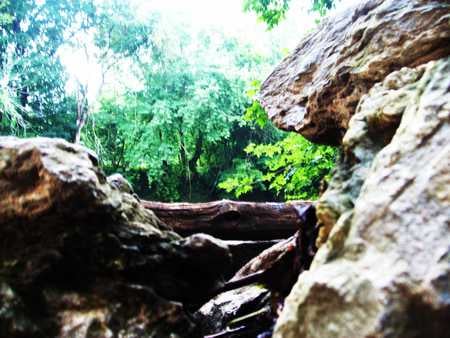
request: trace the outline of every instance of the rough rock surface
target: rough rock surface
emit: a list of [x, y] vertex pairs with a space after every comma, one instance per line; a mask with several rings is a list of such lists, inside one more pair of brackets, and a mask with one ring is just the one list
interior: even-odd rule
[[[339, 338], [390, 337], [444, 337], [450, 330], [450, 99], [450, 57], [418, 67], [395, 71], [363, 97], [343, 139], [344, 153], [335, 179], [322, 202], [333, 200], [330, 196], [334, 196], [335, 213], [330, 212], [333, 227], [326, 243], [320, 247], [309, 271], [302, 273], [287, 300], [276, 327], [274, 337], [335, 337]], [[423, 5], [433, 5], [436, 1], [426, 1]], [[441, 1], [443, 9], [448, 3]]]
[[348, 127], [348, 123], [355, 110], [360, 98], [376, 83], [382, 81], [388, 74], [405, 66], [412, 67], [450, 55], [450, 2], [442, 0], [367, 0], [359, 2], [356, 6], [342, 11], [324, 22], [318, 30], [305, 37], [292, 54], [282, 62], [262, 85], [260, 96], [260, 101], [276, 125], [285, 130], [296, 131], [312, 141], [328, 144], [339, 144]]
[[317, 247], [325, 242], [331, 229], [340, 217], [353, 209], [355, 201], [359, 195], [362, 186], [370, 169], [375, 156], [380, 150], [390, 142], [399, 124], [403, 113], [407, 106], [416, 95], [420, 84], [419, 80], [423, 75], [424, 67], [420, 66], [416, 68], [403, 68], [387, 76], [383, 82], [375, 85], [371, 90], [369, 95], [363, 97], [355, 115], [350, 121], [350, 127], [343, 140], [341, 156], [334, 175], [330, 182], [328, 188], [317, 203], [317, 215], [319, 219], [320, 231], [317, 241]]
[[23, 140], [11, 137], [2, 137], [0, 145], [1, 154], [0, 161], [0, 224], [5, 224], [3, 231], [11, 230], [15, 232], [14, 226], [18, 224], [38, 222], [55, 219], [59, 221], [66, 218], [83, 223], [94, 223], [100, 220], [105, 223], [112, 222], [119, 224], [126, 224], [136, 229], [157, 235], [167, 235], [168, 238], [179, 239], [180, 237], [172, 232], [161, 232], [162, 229], [169, 230], [153, 213], [141, 207], [136, 199], [129, 194], [125, 194], [115, 187], [107, 183], [106, 177], [98, 166], [98, 161], [95, 154], [83, 147], [59, 140], [43, 138], [29, 139]]
[[196, 320], [200, 323], [201, 331], [204, 335], [213, 335], [224, 330], [229, 322], [234, 319], [241, 316], [247, 315], [269, 304], [270, 304], [270, 291], [262, 285], [257, 285], [253, 284], [219, 294], [200, 308], [195, 315]]
[[230, 254], [228, 248], [207, 235], [198, 235], [183, 239], [160, 222], [153, 213], [142, 207], [134, 196], [110, 184], [98, 166], [96, 157], [85, 148], [59, 140], [42, 138], [23, 140], [10, 137], [1, 137], [0, 145], [0, 337], [196, 337], [196, 327], [184, 310], [180, 302], [188, 303], [206, 296], [220, 284], [222, 274], [230, 265]]

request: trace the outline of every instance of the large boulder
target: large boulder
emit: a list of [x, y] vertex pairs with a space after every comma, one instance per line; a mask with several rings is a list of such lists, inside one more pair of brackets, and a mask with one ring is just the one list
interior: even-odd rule
[[335, 221], [328, 238], [315, 257], [310, 270], [302, 274], [287, 299], [284, 310], [277, 324], [275, 337], [334, 337], [338, 338], [389, 337], [441, 337], [450, 331], [450, 187], [450, 57], [437, 62], [430, 62], [426, 66], [394, 72], [363, 97], [344, 137], [344, 158], [339, 169], [341, 173], [321, 201], [323, 210], [340, 198], [348, 203], [335, 202], [342, 207], [335, 214]]
[[230, 266], [230, 254], [227, 246], [207, 235], [197, 235], [184, 239], [170, 230], [150, 211], [142, 207], [130, 189], [123, 189], [117, 185], [118, 177], [108, 180], [99, 167], [95, 155], [85, 148], [62, 140], [42, 138], [24, 140], [10, 137], [1, 137], [0, 145], [0, 337], [197, 337], [196, 325], [185, 311], [182, 303], [202, 302], [220, 285], [222, 276]]
[[319, 29], [306, 36], [291, 55], [282, 62], [262, 85], [259, 99], [271, 119], [279, 128], [290, 131], [296, 131], [314, 142], [336, 145], [340, 143], [361, 96], [367, 93], [374, 84], [381, 81], [390, 73], [403, 67], [413, 67], [450, 54], [450, 31], [449, 26], [450, 2], [441, 0], [365, 0], [350, 8], [343, 10], [324, 22]]
[[314, 32], [305, 38], [293, 54], [286, 58], [263, 84], [260, 99], [272, 119], [281, 129], [294, 130], [315, 142], [341, 145], [341, 154], [329, 186], [316, 205], [320, 232], [317, 241], [319, 249], [309, 270], [301, 273], [289, 296], [275, 327], [274, 337], [360, 338], [379, 337], [444, 337], [450, 332], [450, 31], [450, 2], [431, 0], [425, 1], [369, 0], [360, 2], [330, 18]]

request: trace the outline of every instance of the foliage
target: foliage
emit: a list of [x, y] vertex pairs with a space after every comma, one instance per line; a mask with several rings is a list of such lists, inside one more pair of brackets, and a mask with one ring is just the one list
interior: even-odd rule
[[101, 52], [98, 58], [100, 63], [109, 63], [106, 67], [111, 67], [111, 65], [119, 62], [125, 58], [139, 58], [145, 50], [155, 48], [152, 35], [156, 22], [156, 18], [143, 22], [136, 20], [135, 14], [128, 1], [118, 0], [109, 0], [102, 3], [97, 8], [95, 20], [95, 29], [94, 44]]
[[5, 54], [4, 59], [4, 63], [1, 68], [0, 79], [0, 130], [8, 128], [10, 130], [17, 133], [21, 128], [25, 129], [26, 123], [23, 117], [23, 109], [20, 105], [13, 90], [9, 85], [14, 74], [12, 74], [13, 62], [12, 49], [10, 48]]
[[[257, 15], [259, 20], [266, 23], [269, 29], [271, 29], [278, 25], [285, 17], [287, 12], [288, 12], [291, 0], [244, 0], [244, 10], [248, 12], [253, 12]], [[326, 11], [332, 8], [336, 0], [312, 0], [311, 10], [318, 12], [321, 16], [325, 15]]]
[[274, 191], [285, 199], [291, 200], [298, 199], [314, 199], [318, 197], [321, 180], [328, 177], [335, 162], [336, 152], [334, 148], [312, 144], [300, 135], [292, 133], [280, 141], [273, 144], [258, 144], [251, 143], [246, 147], [245, 152], [258, 160], [257, 165], [250, 165], [251, 161], [237, 163], [234, 169], [234, 173], [225, 178], [219, 185], [222, 189], [234, 193], [237, 198], [253, 190], [255, 186], [260, 190], [262, 185], [266, 188]]
[[[314, 145], [298, 134], [288, 134], [274, 143], [261, 144], [251, 143], [244, 149], [248, 157], [235, 159], [233, 163], [233, 168], [223, 173], [219, 187], [239, 198], [244, 197], [248, 194], [257, 191], [271, 190], [281, 199], [314, 199], [318, 197], [321, 181], [328, 178], [335, 162], [336, 150], [330, 147]], [[290, 0], [244, 0], [244, 10], [256, 12], [260, 20], [265, 21], [270, 29], [277, 25], [285, 16], [289, 8]], [[268, 125], [268, 118], [266, 113], [259, 103], [254, 97], [259, 89], [260, 81], [253, 81], [251, 89], [246, 94], [253, 99], [252, 104], [246, 109], [244, 120], [255, 125], [261, 129]], [[311, 9], [323, 16], [334, 4], [334, 0], [313, 0]]]
[[313, 0], [312, 10], [317, 12], [321, 15], [319, 16], [324, 16], [328, 10], [332, 9], [335, 4], [335, 2], [338, 0]]
[[25, 135], [38, 135], [57, 136], [72, 139], [75, 121], [75, 111], [74, 100], [67, 94], [65, 89], [66, 77], [65, 72], [57, 56], [58, 49], [64, 42], [71, 30], [79, 30], [89, 25], [94, 12], [92, 3], [88, 0], [71, 0], [51, 1], [24, 0], [20, 1], [2, 1], [0, 8], [0, 73], [2, 78], [1, 91], [1, 112], [0, 134]]
[[[261, 60], [234, 39], [216, 36], [214, 41], [205, 31], [194, 37], [181, 29], [169, 32], [171, 43], [167, 43], [167, 35], [148, 26], [154, 37], [152, 44], [144, 47], [139, 51], [129, 55], [142, 80], [140, 89], [128, 88], [103, 95], [99, 111], [91, 116], [83, 139], [88, 146], [96, 148], [107, 172], [121, 172], [131, 180], [137, 188], [139, 194], [147, 198], [170, 201], [177, 200], [203, 200], [219, 197], [216, 182], [222, 171], [231, 166], [230, 159], [240, 155], [249, 140], [260, 141], [268, 134], [267, 140], [276, 140], [267, 133], [256, 130], [242, 121], [242, 113], [250, 102], [245, 93], [246, 84], [241, 78], [245, 68], [249, 73]], [[110, 46], [126, 44], [128, 39], [134, 40], [129, 31], [121, 38], [118, 34]], [[222, 54], [221, 60], [205, 57], [211, 49]], [[216, 62], [226, 62], [225, 67]], [[198, 54], [204, 57], [193, 57]]]
[[267, 125], [269, 121], [267, 115], [265, 111], [257, 100], [253, 99], [257, 93], [259, 90], [261, 83], [259, 80], [255, 80], [250, 83], [250, 89], [246, 93], [248, 97], [252, 99], [252, 104], [246, 109], [243, 117], [245, 121], [251, 123], [255, 123], [259, 128], [263, 128]]
[[[132, 182], [137, 193], [145, 198], [169, 201], [183, 200], [202, 201], [232, 196], [244, 199], [262, 200], [304, 198], [315, 198], [320, 179], [329, 173], [334, 157], [334, 150], [313, 145], [297, 135], [286, 135], [269, 123], [266, 113], [254, 98], [260, 86], [259, 78], [281, 58], [281, 53], [274, 43], [272, 51], [263, 56], [251, 45], [217, 31], [192, 31], [184, 23], [167, 21], [156, 13], [145, 19], [138, 19], [129, 1], [113, 0], [98, 1], [90, 0], [0, 0], [0, 135], [63, 137], [72, 142], [81, 132], [82, 142], [96, 151], [107, 173], [120, 172]], [[68, 76], [58, 57], [60, 48], [69, 44], [74, 48], [81, 48], [99, 64], [102, 78], [97, 101], [89, 104], [88, 110], [80, 109], [80, 97], [67, 90]], [[256, 12], [271, 28], [282, 19], [289, 7], [290, 0], [245, 0], [245, 10]], [[312, 10], [320, 11], [333, 5], [331, 0], [313, 0]], [[88, 116], [84, 130], [80, 127]]]
[[[218, 187], [238, 198], [242, 198], [255, 191], [273, 191], [278, 198], [291, 200], [296, 199], [314, 199], [318, 197], [321, 181], [328, 178], [335, 162], [336, 150], [331, 147], [316, 145], [311, 143], [300, 135], [293, 133], [280, 135], [276, 143], [265, 143], [259, 144], [250, 142], [244, 150], [247, 155], [246, 159], [238, 158], [234, 160], [232, 169], [224, 172]], [[252, 100], [252, 104], [245, 110], [244, 120], [253, 124], [258, 128], [266, 128], [271, 125], [266, 112], [255, 98], [261, 85], [260, 81], [252, 81], [250, 88], [247, 92], [248, 97]]]
[[244, 11], [251, 11], [255, 12], [260, 20], [266, 23], [269, 29], [273, 28], [275, 26], [284, 18], [289, 7], [290, 0], [244, 0]]

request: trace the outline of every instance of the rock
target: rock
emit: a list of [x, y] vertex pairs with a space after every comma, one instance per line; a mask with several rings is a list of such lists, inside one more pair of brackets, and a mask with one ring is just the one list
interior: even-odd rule
[[336, 14], [323, 23], [319, 29], [305, 38], [291, 56], [287, 57], [262, 86], [260, 100], [274, 122], [282, 129], [295, 130], [314, 142], [341, 145], [341, 155], [329, 187], [316, 205], [320, 231], [317, 243], [320, 247], [309, 270], [302, 273], [289, 296], [275, 329], [274, 337], [440, 337], [450, 330], [450, 199], [449, 195], [450, 169], [449, 125], [450, 121], [450, 3], [446, 1], [421, 1], [369, 0]]
[[328, 188], [317, 203], [317, 214], [319, 221], [320, 231], [317, 241], [317, 246], [322, 245], [326, 240], [331, 229], [340, 217], [353, 209], [356, 200], [369, 171], [375, 156], [380, 150], [390, 142], [399, 124], [404, 111], [419, 89], [420, 83], [419, 81], [423, 74], [425, 68], [420, 66], [416, 68], [404, 68], [388, 75], [384, 81], [375, 85], [366, 96], [362, 98], [355, 114], [350, 122], [350, 127], [343, 140], [341, 157], [336, 167], [336, 171], [330, 182]]
[[[274, 337], [334, 337], [338, 338], [401, 337], [442, 337], [450, 331], [450, 184], [450, 57], [436, 62], [430, 62], [423, 66], [406, 68], [393, 72], [363, 96], [343, 138], [343, 156], [337, 177], [322, 202], [334, 200], [336, 207], [327, 215], [318, 213], [321, 221], [328, 217], [334, 225], [326, 242], [320, 247], [309, 271], [302, 273], [288, 298], [276, 326]], [[416, 8], [420, 13], [419, 1], [398, 3], [400, 8]], [[421, 2], [423, 8], [432, 9], [436, 1]], [[398, 19], [407, 20], [394, 11], [392, 15]], [[428, 31], [429, 26], [423, 26], [418, 35]], [[447, 2], [439, 2], [442, 9], [448, 9]], [[432, 16], [442, 11], [437, 8], [428, 14]], [[439, 21], [439, 15], [431, 25], [435, 26]], [[394, 2], [385, 1], [383, 7]]]
[[211, 237], [198, 235], [185, 239], [173, 232], [150, 211], [145, 209], [133, 195], [110, 185], [99, 167], [95, 155], [83, 147], [57, 139], [38, 138], [25, 140], [9, 137], [0, 137], [0, 337], [197, 337], [197, 329], [180, 302], [188, 303], [205, 297], [223, 280], [223, 272], [231, 266], [229, 249]]
[[281, 129], [298, 132], [310, 140], [320, 143], [335, 145], [340, 143], [361, 97], [369, 91], [375, 83], [382, 81], [388, 74], [405, 66], [413, 68], [418, 65], [450, 55], [450, 31], [449, 26], [450, 2], [441, 0], [412, 0], [408, 1], [390, 0], [366, 0], [329, 18], [315, 31], [305, 37], [291, 55], [279, 65], [262, 85], [259, 100], [274, 123]]
[[201, 328], [202, 335], [212, 335], [224, 330], [229, 322], [238, 317], [254, 312], [270, 303], [270, 291], [260, 285], [249, 285], [222, 293], [205, 304], [196, 312], [195, 317]]
[[[57, 217], [61, 220], [65, 217], [84, 222], [95, 223], [100, 219], [106, 222], [114, 222], [133, 226], [136, 230], [157, 235], [163, 235], [161, 229], [169, 230], [156, 217], [153, 213], [139, 206], [138, 201], [131, 195], [122, 193], [108, 184], [106, 178], [98, 165], [98, 161], [95, 154], [83, 147], [58, 140], [45, 138], [27, 139], [19, 139], [11, 137], [2, 137], [0, 145], [1, 154], [0, 161], [0, 225], [6, 225], [13, 230], [15, 224], [35, 222], [39, 220]], [[176, 239], [181, 238], [173, 233], [165, 232], [167, 236]]]
[[130, 183], [120, 174], [116, 173], [109, 176], [107, 178], [109, 185], [125, 193], [127, 193], [133, 195], [134, 193], [133, 189]]

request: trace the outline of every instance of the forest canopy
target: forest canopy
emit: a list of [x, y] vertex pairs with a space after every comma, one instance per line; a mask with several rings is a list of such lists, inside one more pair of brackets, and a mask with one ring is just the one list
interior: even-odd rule
[[[12, 0], [0, 2], [0, 134], [24, 137], [38, 136], [57, 137], [83, 144], [97, 152], [106, 174], [121, 173], [130, 181], [139, 195], [147, 199], [167, 201], [202, 201], [224, 198], [256, 200], [312, 199], [317, 197], [321, 181], [329, 175], [336, 158], [336, 149], [312, 144], [299, 135], [279, 131], [268, 121], [267, 114], [254, 98], [262, 81], [287, 52], [285, 42], [272, 36], [264, 51], [252, 41], [216, 28], [193, 29], [187, 21], [167, 15], [163, 10], [153, 9], [143, 19], [133, 1], [58, 0]], [[272, 29], [284, 19], [294, 0], [243, 0], [241, 10], [253, 13]], [[74, 51], [94, 65], [99, 79], [98, 83], [71, 78], [70, 71], [64, 63], [64, 53]], [[322, 15], [334, 5], [330, 0], [313, 0], [306, 9]]]

